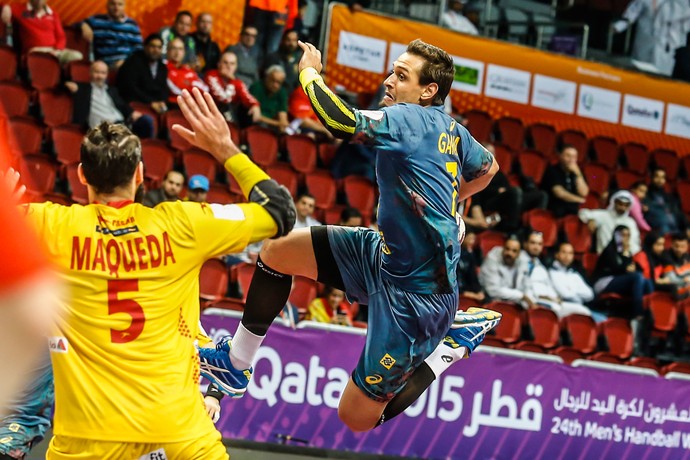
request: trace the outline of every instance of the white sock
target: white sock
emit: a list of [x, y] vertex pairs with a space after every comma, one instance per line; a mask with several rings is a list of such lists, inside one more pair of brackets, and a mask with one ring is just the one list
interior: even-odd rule
[[239, 370], [247, 369], [251, 367], [253, 360], [261, 345], [265, 337], [254, 334], [248, 330], [240, 323], [236, 332], [231, 341], [231, 348], [229, 354], [230, 359], [234, 367]]
[[441, 342], [436, 348], [425, 360], [426, 364], [430, 367], [436, 377], [437, 378], [453, 364], [462, 359], [467, 355], [467, 348], [465, 347], [452, 348]]

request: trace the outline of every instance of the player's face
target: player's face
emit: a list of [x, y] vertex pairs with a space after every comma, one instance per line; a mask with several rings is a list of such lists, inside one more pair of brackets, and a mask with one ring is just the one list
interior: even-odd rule
[[312, 198], [304, 196], [296, 204], [296, 209], [298, 214], [301, 218], [305, 218], [313, 214], [315, 205], [315, 200]]
[[419, 76], [424, 62], [423, 58], [413, 55], [404, 52], [394, 63], [393, 73], [383, 82], [386, 88], [385, 95], [380, 104], [384, 106], [390, 106], [399, 103], [410, 103], [419, 104], [420, 102], [422, 93], [426, 86], [419, 84]]
[[108, 0], [107, 5], [107, 9], [109, 16], [118, 19], [122, 19], [125, 15], [125, 0]]
[[558, 251], [555, 256], [556, 260], [562, 264], [563, 266], [568, 267], [572, 264], [574, 257], [574, 252], [573, 247], [569, 244], [563, 244]]

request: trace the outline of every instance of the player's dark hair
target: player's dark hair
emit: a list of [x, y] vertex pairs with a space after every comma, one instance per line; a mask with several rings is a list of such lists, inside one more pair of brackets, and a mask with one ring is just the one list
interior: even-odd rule
[[89, 130], [82, 142], [80, 152], [83, 173], [88, 183], [99, 193], [112, 193], [116, 188], [124, 186], [130, 182], [142, 157], [140, 140], [125, 126], [121, 124], [115, 124], [104, 121], [96, 127]]
[[450, 90], [454, 78], [455, 68], [453, 64], [453, 60], [449, 54], [443, 50], [435, 46], [426, 43], [419, 39], [417, 39], [409, 43], [407, 50], [409, 54], [418, 56], [426, 60], [419, 74], [419, 81], [421, 85], [426, 85], [435, 82], [438, 86], [438, 90], [432, 102], [432, 105], [442, 105]]

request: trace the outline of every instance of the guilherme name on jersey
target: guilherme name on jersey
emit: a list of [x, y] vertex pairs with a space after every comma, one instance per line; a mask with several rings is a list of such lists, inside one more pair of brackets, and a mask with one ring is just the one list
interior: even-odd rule
[[70, 269], [86, 271], [107, 271], [116, 277], [120, 271], [129, 272], [135, 270], [153, 269], [162, 265], [166, 266], [170, 263], [175, 263], [175, 258], [167, 231], [160, 235], [148, 235], [144, 237], [139, 236], [125, 241], [117, 241], [113, 239], [107, 239], [73, 236]]

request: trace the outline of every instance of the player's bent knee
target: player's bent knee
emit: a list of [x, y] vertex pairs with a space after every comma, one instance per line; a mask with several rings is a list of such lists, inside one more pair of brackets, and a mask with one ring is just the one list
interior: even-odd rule
[[380, 417], [363, 417], [357, 410], [350, 407], [344, 407], [341, 404], [338, 408], [338, 415], [341, 421], [353, 432], [364, 432], [373, 429], [377, 424]]

